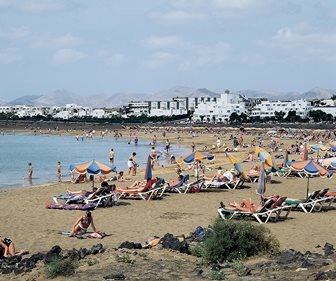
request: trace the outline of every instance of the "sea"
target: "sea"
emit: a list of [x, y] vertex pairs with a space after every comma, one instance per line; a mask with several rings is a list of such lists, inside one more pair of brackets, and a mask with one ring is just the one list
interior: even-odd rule
[[[152, 146], [149, 140], [139, 139], [138, 145], [128, 139], [120, 138], [98, 137], [79, 139], [73, 136], [36, 135], [24, 134], [6, 134], [0, 136], [0, 147], [1, 151], [0, 162], [0, 189], [4, 189], [17, 188], [57, 182], [57, 163], [61, 160], [62, 172], [62, 180], [70, 180], [70, 172], [69, 168], [70, 164], [82, 164], [92, 160], [96, 160], [104, 164], [109, 164], [108, 152], [113, 148], [115, 152], [115, 159], [114, 164], [118, 172], [122, 170], [127, 171], [127, 161], [132, 152], [136, 152], [136, 160], [140, 167], [144, 167]], [[183, 146], [172, 145], [168, 154], [164, 150], [164, 144], [157, 144], [155, 147], [161, 157], [159, 159], [160, 165], [167, 165], [172, 154], [177, 158], [191, 152]], [[33, 177], [31, 183], [28, 179], [28, 163], [31, 162], [33, 167]]]

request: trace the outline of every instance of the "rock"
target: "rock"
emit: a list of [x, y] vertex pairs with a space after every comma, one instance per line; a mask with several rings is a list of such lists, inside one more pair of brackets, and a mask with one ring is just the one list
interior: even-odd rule
[[8, 274], [12, 272], [13, 270], [14, 272], [14, 266], [6, 266], [2, 268], [1, 269], [1, 273], [4, 274]]
[[288, 264], [296, 261], [296, 256], [294, 251], [288, 250], [290, 251], [285, 251], [281, 252], [281, 253], [278, 258], [278, 263], [283, 264]]
[[51, 250], [49, 250], [46, 254], [44, 258], [44, 261], [47, 263], [49, 263], [53, 261], [59, 257], [60, 257], [59, 255], [62, 250], [60, 246], [56, 245], [52, 247]]
[[89, 251], [85, 248], [80, 248], [79, 251], [79, 255], [81, 259], [85, 258], [89, 253]]
[[14, 268], [14, 274], [17, 275], [18, 275], [24, 272], [24, 268]]
[[251, 269], [247, 267], [242, 268], [238, 273], [238, 276], [243, 277], [243, 276], [247, 276], [251, 274]]
[[211, 270], [216, 271], [220, 271], [221, 267], [222, 268], [219, 264], [215, 263], [210, 265]]
[[327, 242], [324, 246], [324, 255], [327, 256], [328, 256], [334, 253], [334, 248], [332, 244], [328, 243]]
[[59, 255], [62, 250], [62, 248], [60, 246], [56, 245], [55, 246], [54, 245], [48, 253], [54, 253], [58, 255]]
[[163, 248], [175, 250], [181, 252], [179, 253], [183, 253], [190, 254], [189, 246], [186, 241], [180, 242], [178, 238], [177, 238], [171, 234], [167, 233], [160, 239], [160, 243], [163, 247]]
[[294, 271], [299, 272], [309, 270], [306, 268], [298, 268]]
[[103, 277], [103, 279], [108, 280], [122, 280], [126, 279], [126, 277], [123, 273], [119, 273], [117, 274], [111, 274]]
[[80, 254], [80, 252], [74, 248], [70, 251], [69, 252], [69, 256], [68, 258], [72, 260], [79, 260], [81, 259]]
[[302, 268], [306, 268], [314, 266], [314, 263], [312, 261], [308, 260], [304, 260], [301, 265]]
[[129, 249], [142, 249], [142, 247], [141, 243], [137, 243], [126, 241], [124, 242], [117, 248], [122, 249], [124, 248]]
[[326, 280], [328, 278], [326, 273], [324, 272], [319, 272], [315, 274], [315, 280]]
[[103, 246], [100, 242], [99, 244], [93, 245], [91, 249], [91, 254], [96, 255], [103, 247]]
[[22, 256], [12, 256], [14, 257], [10, 257], [6, 259], [6, 263], [10, 265], [15, 265], [15, 264], [20, 262], [22, 260]]

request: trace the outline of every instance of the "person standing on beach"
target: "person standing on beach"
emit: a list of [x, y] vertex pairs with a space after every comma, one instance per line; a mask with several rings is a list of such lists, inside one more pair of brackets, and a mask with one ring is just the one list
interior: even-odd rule
[[221, 145], [221, 142], [220, 137], [218, 137], [216, 142], [217, 150], [219, 150]]
[[31, 161], [28, 165], [28, 178], [30, 182], [32, 181], [33, 169], [33, 168]]
[[58, 177], [58, 181], [61, 182], [61, 163], [62, 162], [58, 161], [57, 170]]
[[195, 152], [195, 145], [194, 140], [191, 145], [192, 152]]
[[137, 164], [135, 160], [136, 153], [134, 151], [129, 158], [128, 161], [128, 166], [129, 170], [128, 174], [130, 175], [133, 174], [131, 175], [136, 175], [136, 170]]
[[166, 139], [166, 145], [165, 149], [166, 147], [166, 152], [168, 153], [170, 148], [170, 144], [169, 139]]
[[154, 169], [155, 164], [157, 160], [157, 152], [154, 146], [153, 146], [151, 150], [151, 151], [150, 155], [152, 159], [152, 164], [151, 162], [152, 166], [152, 169]]
[[114, 164], [115, 153], [114, 149], [111, 149], [111, 150], [108, 155], [109, 156], [109, 160], [110, 164]]

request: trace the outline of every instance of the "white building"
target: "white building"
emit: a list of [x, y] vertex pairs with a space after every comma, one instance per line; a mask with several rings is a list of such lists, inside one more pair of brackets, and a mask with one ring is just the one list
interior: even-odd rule
[[174, 100], [172, 101], [154, 101], [150, 102], [150, 111], [149, 116], [166, 116], [179, 115], [183, 115], [188, 113], [188, 111], [186, 107], [186, 102], [184, 101]]
[[232, 93], [224, 93], [218, 98], [207, 98], [200, 101], [194, 113], [194, 121], [213, 122], [225, 122], [229, 121], [230, 117], [233, 112], [238, 113], [236, 114], [246, 113], [245, 103], [243, 99], [240, 95]]
[[130, 115], [137, 116], [144, 115], [148, 115], [150, 111], [150, 102], [146, 101], [133, 101], [129, 102], [126, 108], [127, 108], [127, 114]]
[[251, 117], [258, 117], [262, 118], [269, 117], [273, 117], [275, 116], [275, 112], [281, 112], [281, 111], [285, 113], [284, 118], [287, 116], [289, 111], [296, 111], [296, 115], [301, 116], [299, 117], [304, 118], [308, 117], [309, 111], [313, 110], [312, 109], [311, 102], [304, 100], [296, 100], [292, 101], [261, 101], [261, 103], [256, 105], [252, 111], [251, 113]]
[[313, 107], [312, 110], [313, 111], [321, 110], [322, 111], [326, 113], [326, 114], [330, 114], [334, 117], [336, 117], [336, 107], [334, 106], [329, 106], [327, 107]]

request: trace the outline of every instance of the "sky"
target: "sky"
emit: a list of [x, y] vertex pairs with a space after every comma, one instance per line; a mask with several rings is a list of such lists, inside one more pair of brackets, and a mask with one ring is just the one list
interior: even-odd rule
[[277, 91], [307, 91], [316, 86], [329, 89], [336, 89], [336, 1], [330, 0], [145, 0], [0, 0], [0, 99], [7, 101], [23, 95], [44, 95], [61, 88], [79, 95], [112, 94], [118, 92], [153, 93], [179, 85], [195, 88], [207, 88], [214, 91], [253, 89], [271, 89]]

